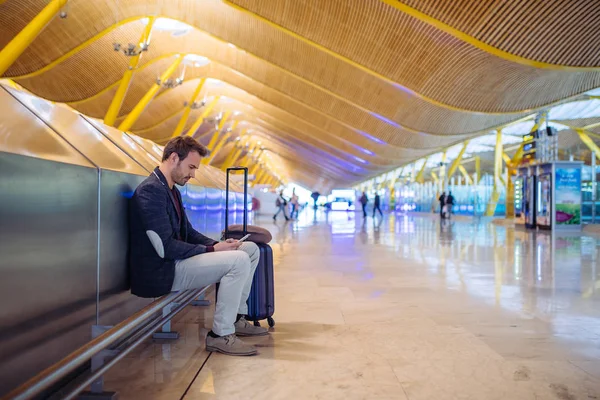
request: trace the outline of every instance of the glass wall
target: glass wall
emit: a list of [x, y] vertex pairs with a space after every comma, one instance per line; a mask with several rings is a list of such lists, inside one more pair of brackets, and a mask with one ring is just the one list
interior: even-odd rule
[[[395, 210], [398, 212], [416, 212], [439, 213], [440, 209], [438, 185], [431, 182], [426, 182], [422, 184], [418, 183], [401, 184], [397, 184], [395, 188]], [[459, 215], [483, 216], [493, 193], [493, 176], [489, 175], [484, 175], [481, 179], [479, 185], [466, 185], [450, 184], [448, 188], [455, 200], [453, 209], [453, 213]], [[500, 198], [497, 206], [495, 216], [504, 216], [506, 211], [505, 200], [505, 187], [500, 187]], [[391, 202], [387, 193], [385, 204]]]
[[592, 223], [592, 209], [594, 204], [593, 200], [592, 177], [592, 167], [588, 165], [584, 165], [582, 169], [582, 206], [581, 215], [582, 223]]
[[[589, 165], [584, 165], [582, 171], [582, 214], [581, 212], [582, 223], [587, 224], [600, 222], [600, 197], [600, 188], [597, 183], [600, 179], [600, 166], [595, 166], [595, 181], [592, 170], [593, 167]], [[593, 187], [595, 183], [596, 189], [595, 198], [593, 195]]]

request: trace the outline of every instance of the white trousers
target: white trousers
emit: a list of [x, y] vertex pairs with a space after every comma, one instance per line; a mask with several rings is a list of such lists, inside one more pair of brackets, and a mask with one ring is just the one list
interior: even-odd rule
[[212, 331], [219, 336], [229, 335], [235, 332], [234, 324], [237, 314], [248, 314], [247, 301], [250, 291], [254, 274], [260, 257], [260, 251], [257, 245], [251, 242], [244, 242], [238, 250], [206, 253], [182, 260], [175, 261], [175, 276], [172, 291], [201, 288], [214, 283], [220, 282], [217, 299]]

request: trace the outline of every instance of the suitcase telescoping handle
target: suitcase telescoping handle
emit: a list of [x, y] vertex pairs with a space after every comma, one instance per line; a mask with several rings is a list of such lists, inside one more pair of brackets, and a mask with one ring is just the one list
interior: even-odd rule
[[243, 234], [245, 235], [247, 232], [248, 204], [247, 202], [248, 192], [248, 167], [232, 167], [226, 169], [226, 197], [225, 220], [225, 237], [227, 237], [229, 230], [229, 197], [230, 189], [229, 185], [230, 179], [230, 172], [243, 171], [244, 175], [244, 195], [243, 218]]

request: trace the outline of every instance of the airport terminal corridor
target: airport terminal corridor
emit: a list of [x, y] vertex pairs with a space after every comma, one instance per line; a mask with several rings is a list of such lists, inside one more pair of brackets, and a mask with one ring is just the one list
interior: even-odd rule
[[203, 347], [212, 308], [188, 307], [173, 324], [183, 337], [176, 343], [148, 342], [106, 376], [106, 389], [118, 390], [122, 399], [487, 399], [600, 399], [600, 272], [596, 268], [598, 236], [558, 236], [520, 231], [481, 220], [459, 217], [442, 224], [436, 214], [389, 214], [374, 220], [354, 213], [305, 210], [295, 222], [274, 221], [265, 215], [253, 221], [272, 231], [276, 282], [275, 327], [267, 338], [246, 339], [260, 348], [258, 357], [231, 357], [203, 352]]
[[0, 331], [0, 400], [237, 399], [550, 400], [600, 400], [600, 0], [0, 0]]

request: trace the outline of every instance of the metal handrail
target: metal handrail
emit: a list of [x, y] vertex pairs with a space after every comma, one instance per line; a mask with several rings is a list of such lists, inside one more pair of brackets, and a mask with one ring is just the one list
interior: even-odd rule
[[[65, 394], [61, 394], [61, 398], [72, 399], [80, 392], [114, 365], [156, 330], [166, 323], [196, 298], [207, 290], [208, 286], [201, 289], [195, 289], [171, 293], [162, 297], [108, 330], [73, 352], [58, 362], [41, 372], [6, 395], [3, 399], [25, 400], [38, 396], [48, 389], [60, 382], [87, 362], [100, 351], [108, 349], [114, 343], [139, 329], [143, 331], [132, 343], [99, 369], [90, 373], [88, 377]], [[169, 314], [158, 320], [151, 320], [149, 325], [144, 323], [166, 306], [173, 303], [179, 304]]]

